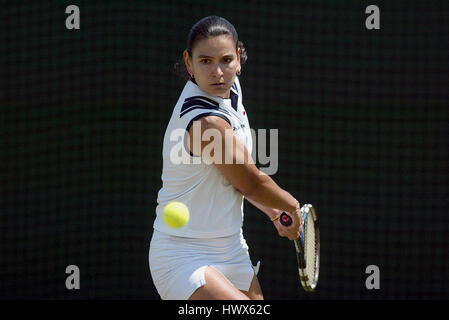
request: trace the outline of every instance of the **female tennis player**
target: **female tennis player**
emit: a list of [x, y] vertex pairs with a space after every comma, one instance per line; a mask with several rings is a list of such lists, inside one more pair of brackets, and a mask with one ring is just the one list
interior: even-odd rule
[[[158, 194], [158, 203], [149, 253], [149, 264], [152, 278], [161, 298], [171, 300], [204, 299], [230, 300], [263, 299], [263, 295], [248, 253], [248, 247], [242, 233], [244, 198], [264, 212], [273, 223], [280, 236], [287, 237], [291, 240], [298, 238], [302, 222], [299, 213], [299, 202], [289, 193], [281, 188], [267, 175], [258, 170], [251, 158], [252, 138], [246, 112], [242, 103], [242, 92], [238, 77], [241, 72], [242, 64], [247, 60], [246, 51], [233, 25], [222, 17], [210, 16], [199, 20], [191, 29], [188, 36], [187, 47], [183, 54], [183, 60], [189, 77], [174, 109], [164, 136], [163, 149], [162, 187]], [[190, 212], [190, 221], [183, 228], [171, 228], [163, 220], [163, 208], [172, 201], [180, 201], [188, 207]], [[180, 144], [173, 134], [182, 129], [185, 134], [181, 142], [185, 150], [182, 161], [174, 161], [174, 148]], [[288, 212], [294, 222], [288, 227], [283, 226], [278, 218], [283, 211]]]

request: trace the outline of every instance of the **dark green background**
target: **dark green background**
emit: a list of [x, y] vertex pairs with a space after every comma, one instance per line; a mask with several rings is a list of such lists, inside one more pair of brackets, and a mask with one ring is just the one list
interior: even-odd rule
[[[168, 3], [144, 1], [26, 1], [2, 5], [0, 12], [1, 53], [0, 180], [0, 299], [159, 299], [149, 273], [148, 254], [158, 190], [161, 186], [162, 140], [169, 117], [184, 83], [173, 74], [173, 64], [181, 58], [190, 26], [206, 15], [220, 15], [233, 22], [249, 54], [241, 78], [244, 102], [252, 128], [279, 129], [279, 170], [272, 178], [302, 202], [314, 203], [320, 216], [321, 238], [321, 275], [316, 292], [308, 294], [300, 288], [292, 242], [279, 237], [265, 215], [246, 202], [244, 230], [253, 263], [262, 260], [259, 278], [266, 299], [437, 299], [449, 297], [448, 141], [449, 7], [447, 1], [298, 1], [290, 2], [228, 1], [219, 3], [190, 1]], [[65, 266], [75, 264], [81, 269], [81, 289], [70, 291], [65, 288]], [[81, 30], [65, 29], [65, 7], [76, 3], [81, 9]], [[377, 3], [381, 12], [381, 30], [365, 29], [365, 7]], [[372, 264], [380, 266], [380, 290], [365, 290], [365, 268]]]

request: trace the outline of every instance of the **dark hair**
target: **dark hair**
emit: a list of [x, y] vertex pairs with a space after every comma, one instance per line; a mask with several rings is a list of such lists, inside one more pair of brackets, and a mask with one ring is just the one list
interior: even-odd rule
[[[236, 43], [236, 51], [241, 50], [240, 57], [240, 63], [243, 64], [247, 61], [247, 53], [243, 42], [239, 41], [237, 32], [232, 24], [224, 18], [217, 16], [208, 16], [198, 21], [191, 29], [188, 35], [186, 50], [191, 54], [193, 47], [198, 40], [213, 36], [230, 35]], [[175, 64], [175, 72], [187, 80], [190, 78], [185, 65], [184, 59], [182, 59]]]

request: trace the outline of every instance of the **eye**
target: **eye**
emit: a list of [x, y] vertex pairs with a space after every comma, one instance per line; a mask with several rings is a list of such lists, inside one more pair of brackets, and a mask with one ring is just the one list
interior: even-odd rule
[[205, 64], [209, 64], [211, 62], [210, 59], [202, 59], [201, 58], [200, 63]]
[[228, 63], [232, 62], [233, 59], [231, 58], [224, 58], [224, 62]]

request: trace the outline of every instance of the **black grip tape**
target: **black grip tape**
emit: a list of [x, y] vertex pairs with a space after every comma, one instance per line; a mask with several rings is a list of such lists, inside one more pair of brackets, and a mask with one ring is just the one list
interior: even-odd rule
[[280, 223], [285, 226], [288, 226], [292, 224], [292, 222], [293, 222], [291, 217], [284, 212], [280, 215]]

